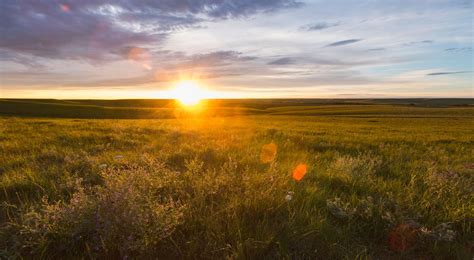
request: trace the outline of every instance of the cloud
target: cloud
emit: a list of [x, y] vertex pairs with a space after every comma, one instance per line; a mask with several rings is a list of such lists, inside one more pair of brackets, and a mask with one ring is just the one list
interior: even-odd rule
[[322, 30], [340, 25], [340, 23], [339, 22], [333, 23], [324, 22], [320, 22], [318, 23], [308, 24], [300, 27], [299, 29], [301, 30], [308, 31], [317, 31]]
[[438, 72], [425, 74], [428, 76], [433, 76], [448, 75], [457, 74], [470, 73], [473, 71], [454, 71], [450, 72], [446, 71], [447, 72]]
[[248, 56], [243, 56], [241, 52], [233, 51], [218, 51], [214, 52], [202, 54], [199, 54], [191, 56], [191, 62], [193, 65], [208, 66], [226, 65], [233, 62], [242, 61], [247, 61], [256, 59], [256, 57]]
[[[218, 18], [227, 18], [251, 15], [260, 12], [272, 12], [281, 9], [301, 7], [303, 3], [298, 1], [292, 0], [225, 0], [208, 0], [207, 3], [201, 6], [201, 10], [206, 12], [210, 16]], [[195, 1], [198, 2], [205, 2], [207, 1]], [[195, 2], [193, 1], [186, 1], [189, 2]]]
[[[96, 80], [81, 82], [80, 85], [83, 86], [134, 86], [147, 84], [152, 82], [156, 82], [152, 73], [147, 73], [147, 74], [140, 76], [125, 78], [118, 78], [102, 80]], [[77, 85], [77, 82], [70, 84], [70, 86], [74, 86]]]
[[267, 63], [269, 65], [287, 65], [295, 63], [295, 60], [293, 58], [287, 57], [283, 57], [285, 58], [281, 58]]
[[107, 60], [111, 54], [109, 50], [115, 50], [127, 45], [150, 43], [156, 41], [159, 37], [126, 29], [119, 26], [107, 17], [89, 12], [88, 9], [76, 9], [70, 6], [70, 11], [64, 12], [62, 8], [52, 2], [23, 1], [19, 2], [9, 1], [2, 1], [0, 5], [0, 35], [0, 48], [15, 53], [55, 59], [72, 59]]
[[362, 58], [354, 57], [350, 59], [323, 55], [322, 54], [317, 56], [302, 56], [284, 57], [273, 60], [266, 63], [268, 65], [291, 65], [291, 69], [290, 73], [294, 71], [294, 69], [300, 68], [307, 72], [308, 69], [319, 70], [324, 69], [325, 73], [329, 70], [338, 70], [342, 69], [355, 68], [359, 66], [390, 64], [397, 64], [402, 63], [407, 61], [406, 59], [398, 58], [384, 58], [382, 59], [375, 57], [366, 56]]
[[[0, 60], [3, 61], [8, 61], [13, 62], [17, 64], [22, 64], [23, 66], [28, 67], [39, 69], [45, 68], [46, 67], [39, 62], [38, 63], [38, 58], [35, 59], [35, 58], [28, 55], [24, 55], [20, 53], [10, 52], [11, 51], [1, 50], [0, 48]], [[0, 69], [2, 69], [1, 66]]]
[[409, 42], [402, 44], [405, 46], [409, 46], [421, 44], [430, 44], [435, 42], [432, 40], [423, 40], [421, 41], [415, 41]]
[[[443, 73], [471, 71], [471, 38], [464, 32], [469, 31], [472, 16], [470, 10], [463, 9], [452, 1], [441, 0], [419, 1], [398, 0], [353, 2], [344, 0], [324, 1], [312, 1], [303, 8], [296, 9], [304, 0], [123, 0], [116, 1], [88, 0], [75, 1], [67, 0], [40, 1], [36, 0], [2, 0], [0, 6], [0, 85], [31, 91], [33, 97], [42, 88], [52, 87], [69, 89], [84, 86], [84, 91], [95, 86], [127, 87], [135, 89], [167, 86], [166, 82], [185, 77], [215, 78], [208, 83], [216, 88], [237, 87], [256, 89], [278, 85], [281, 89], [296, 91], [310, 95], [318, 95], [299, 88], [317, 86], [326, 88], [334, 85], [334, 90], [346, 88], [337, 93], [356, 93], [364, 83], [373, 85], [376, 93], [401, 71], [412, 71], [414, 66], [423, 71], [402, 80], [412, 83], [407, 89], [427, 87], [425, 91], [431, 91], [434, 85], [445, 84], [447, 91], [468, 89], [472, 85], [471, 74], [448, 75]], [[404, 82], [392, 88], [406, 89]], [[444, 53], [453, 59], [443, 59], [438, 56]], [[266, 14], [277, 11], [284, 11], [275, 16]], [[454, 0], [470, 4], [470, 0]]]
[[448, 48], [444, 50], [446, 51], [451, 52], [467, 52], [472, 51], [472, 47], [456, 47], [452, 48]]
[[80, 79], [74, 78], [67, 73], [54, 72], [41, 70], [42, 71], [32, 70], [19, 70], [17, 71], [0, 71], [0, 82], [2, 87], [17, 86], [28, 86], [32, 87], [43, 86], [55, 86], [72, 85], [76, 84], [82, 80]]
[[256, 57], [244, 55], [243, 53], [235, 51], [219, 51], [189, 55], [185, 53], [166, 50], [154, 51], [149, 49], [132, 46], [127, 46], [116, 53], [132, 63], [145, 68], [133, 74], [114, 74], [97, 78], [91, 77], [81, 77], [82, 71], [75, 77], [68, 73], [37, 71], [37, 69], [10, 71], [0, 71], [0, 78], [2, 78], [2, 84], [9, 85], [45, 85], [70, 87], [81, 86], [85, 87], [100, 86], [132, 86], [174, 81], [180, 78], [206, 79], [240, 75], [241, 71], [245, 70], [247, 66], [242, 63], [254, 61]]
[[354, 43], [355, 43], [363, 40], [361, 39], [349, 39], [347, 40], [346, 40], [334, 42], [325, 46], [326, 47], [334, 47], [346, 45]]
[[191, 55], [187, 55], [180, 53], [170, 53], [171, 57], [168, 55], [159, 60], [164, 60], [177, 61], [179, 62], [173, 62], [163, 68], [169, 70], [188, 70], [205, 68], [220, 67], [232, 65], [238, 65], [242, 62], [250, 61], [256, 59], [256, 57], [248, 56], [243, 55], [243, 53], [235, 51], [217, 51], [215, 52], [206, 53]]
[[53, 59], [71, 59], [103, 62], [121, 58], [118, 53], [128, 46], [155, 46], [165, 39], [173, 31], [196, 26], [201, 22], [249, 16], [261, 12], [272, 12], [280, 9], [300, 7], [301, 3], [295, 0], [258, 0], [250, 1], [228, 0], [204, 0], [196, 1], [176, 0], [138, 1], [126, 0], [107, 3], [101, 0], [74, 1], [69, 4], [51, 1], [26, 0], [22, 1], [6, 0], [0, 3], [0, 49], [20, 54]]
[[372, 48], [370, 49], [366, 50], [368, 51], [383, 51], [387, 49], [385, 48]]

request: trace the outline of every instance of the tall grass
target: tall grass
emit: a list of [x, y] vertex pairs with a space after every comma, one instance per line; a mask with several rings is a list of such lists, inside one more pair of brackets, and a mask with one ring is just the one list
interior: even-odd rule
[[[470, 118], [378, 118], [258, 116], [248, 117], [154, 120], [98, 120], [1, 118], [0, 152], [1, 222], [0, 257], [53, 258], [63, 257], [140, 258], [353, 258], [424, 257], [469, 259], [472, 255], [472, 235], [474, 171], [474, 121]], [[306, 173], [300, 181], [294, 179], [292, 173], [299, 164], [307, 165]]]

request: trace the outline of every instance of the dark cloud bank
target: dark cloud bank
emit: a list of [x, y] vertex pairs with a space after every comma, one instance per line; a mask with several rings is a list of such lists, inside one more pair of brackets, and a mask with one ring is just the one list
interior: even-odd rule
[[0, 4], [0, 51], [9, 53], [1, 58], [19, 62], [20, 56], [28, 55], [53, 59], [77, 59], [102, 62], [120, 58], [119, 52], [129, 46], [157, 44], [173, 31], [197, 25], [203, 21], [219, 20], [247, 16], [261, 12], [271, 12], [281, 9], [298, 7], [303, 4], [295, 0], [250, 0], [246, 1], [232, 0], [158, 0], [154, 1], [140, 0], [105, 1], [97, 0], [65, 1], [11, 0], [2, 0]]

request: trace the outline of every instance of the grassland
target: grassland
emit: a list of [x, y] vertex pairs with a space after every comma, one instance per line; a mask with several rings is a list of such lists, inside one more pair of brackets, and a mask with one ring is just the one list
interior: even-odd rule
[[[0, 258], [59, 258], [63, 257], [108, 258], [294, 258], [298, 259], [419, 258], [472, 259], [474, 244], [473, 226], [474, 152], [474, 109], [472, 100], [248, 100], [209, 101], [197, 112], [184, 111], [169, 101], [114, 101], [0, 100], [0, 223]], [[298, 182], [292, 175], [299, 164], [307, 167], [306, 175]]]

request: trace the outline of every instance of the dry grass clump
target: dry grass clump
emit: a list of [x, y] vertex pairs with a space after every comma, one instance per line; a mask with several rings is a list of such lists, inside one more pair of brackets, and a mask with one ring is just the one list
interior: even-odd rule
[[55, 248], [54, 253], [59, 255], [70, 255], [72, 251], [82, 254], [86, 253], [90, 256], [132, 256], [136, 254], [144, 255], [151, 252], [164, 238], [169, 237], [182, 222], [185, 205], [165, 192], [167, 183], [164, 172], [149, 172], [137, 167], [126, 170], [108, 170], [101, 173], [103, 184], [88, 188], [83, 186], [80, 179], [76, 179], [73, 192], [69, 200], [50, 202], [45, 197], [40, 205], [31, 207], [23, 214], [21, 219], [13, 228], [17, 229], [18, 241], [18, 250], [29, 252], [37, 256], [43, 252], [34, 252], [38, 249], [50, 252], [49, 248]]

